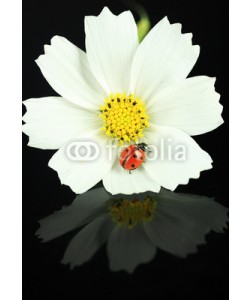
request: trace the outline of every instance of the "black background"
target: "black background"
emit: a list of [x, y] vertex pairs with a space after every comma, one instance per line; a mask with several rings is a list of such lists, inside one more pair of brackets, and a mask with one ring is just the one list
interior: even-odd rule
[[[135, 299], [228, 299], [228, 233], [224, 234], [210, 233], [207, 237], [207, 245], [199, 246], [199, 254], [191, 255], [185, 260], [177, 258], [160, 250], [152, 263], [139, 266], [133, 275], [122, 272], [113, 273], [109, 271], [105, 248], [102, 248], [90, 262], [72, 271], [66, 266], [58, 264], [72, 233], [49, 243], [42, 244], [33, 236], [38, 227], [38, 220], [74, 200], [74, 194], [69, 187], [61, 185], [56, 172], [49, 168], [47, 164], [54, 151], [43, 150], [27, 147], [28, 138], [24, 134], [23, 149], [23, 286], [24, 298], [39, 299]], [[223, 116], [226, 123], [214, 131], [195, 138], [199, 145], [211, 155], [214, 161], [214, 169], [202, 173], [199, 180], [191, 180], [187, 186], [179, 186], [176, 192], [187, 192], [215, 197], [216, 201], [226, 206], [228, 205], [228, 44], [228, 1], [198, 1], [155, 0], [141, 2], [149, 13], [153, 26], [167, 14], [171, 23], [181, 22], [183, 32], [193, 32], [193, 43], [201, 45], [201, 54], [190, 76], [203, 75], [217, 77], [216, 89], [221, 95], [221, 102], [224, 107]], [[43, 77], [34, 61], [43, 51], [43, 45], [48, 44], [54, 35], [64, 36], [80, 48], [84, 49], [84, 28], [83, 21], [85, 15], [98, 15], [106, 4], [116, 15], [128, 8], [119, 1], [38, 0], [23, 0], [23, 99], [47, 96], [56, 94]]]

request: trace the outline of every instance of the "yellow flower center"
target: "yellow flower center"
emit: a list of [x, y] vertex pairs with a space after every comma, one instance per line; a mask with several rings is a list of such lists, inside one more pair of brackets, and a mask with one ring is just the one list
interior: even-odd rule
[[132, 200], [120, 199], [115, 201], [109, 208], [109, 212], [112, 219], [117, 225], [121, 226], [125, 226], [130, 229], [134, 227], [141, 222], [147, 222], [151, 221], [154, 217], [155, 210], [157, 205], [156, 200], [151, 197], [147, 197], [143, 200], [134, 199]]
[[118, 94], [112, 94], [107, 98], [105, 100], [105, 104], [100, 106], [101, 113], [100, 116], [103, 121], [103, 129], [108, 136], [118, 139], [120, 145], [123, 145], [124, 142], [128, 142], [132, 141], [137, 142], [139, 138], [143, 137], [143, 129], [149, 126], [149, 121], [148, 123], [149, 116], [147, 115], [145, 105], [142, 100], [133, 95], [129, 95], [117, 93]]

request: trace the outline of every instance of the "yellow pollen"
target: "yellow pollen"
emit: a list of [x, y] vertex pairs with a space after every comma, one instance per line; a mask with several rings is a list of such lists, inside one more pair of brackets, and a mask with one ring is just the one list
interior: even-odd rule
[[100, 106], [101, 115], [100, 116], [103, 121], [103, 129], [108, 136], [118, 139], [120, 145], [123, 145], [124, 142], [130, 142], [132, 141], [137, 142], [139, 138], [143, 137], [143, 132], [144, 128], [148, 127], [149, 123], [148, 121], [149, 117], [146, 112], [145, 103], [140, 99], [133, 95], [129, 95], [117, 93], [118, 94], [112, 94], [107, 98], [105, 98], [105, 104]]
[[123, 199], [115, 200], [113, 204], [109, 208], [109, 213], [112, 219], [117, 225], [121, 226], [125, 226], [131, 229], [141, 222], [151, 222], [154, 217], [155, 210], [157, 205], [156, 200], [151, 197], [147, 196], [144, 200], [140, 200], [136, 199], [130, 200]]

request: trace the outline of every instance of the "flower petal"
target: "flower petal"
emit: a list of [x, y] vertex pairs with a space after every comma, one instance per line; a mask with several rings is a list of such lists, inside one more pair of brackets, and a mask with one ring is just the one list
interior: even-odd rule
[[152, 243], [156, 245], [160, 249], [180, 257], [186, 257], [187, 254], [194, 253], [197, 251], [195, 241], [190, 232], [190, 228], [184, 227], [188, 225], [188, 224], [184, 222], [180, 225], [177, 220], [171, 218], [171, 216], [167, 217], [158, 212], [153, 222], [149, 223], [145, 223], [144, 226], [145, 231]]
[[126, 194], [141, 193], [147, 191], [152, 191], [158, 193], [160, 190], [160, 185], [150, 178], [147, 173], [142, 166], [135, 170], [131, 171], [131, 174], [120, 165], [118, 157], [114, 162], [111, 170], [107, 173], [103, 179], [103, 183], [106, 190], [112, 194], [119, 194], [117, 193]]
[[106, 205], [105, 201], [109, 200], [112, 197], [102, 188], [97, 188], [89, 191], [76, 197], [72, 204], [67, 207], [62, 209], [47, 217], [46, 217], [39, 221], [41, 227], [37, 230], [36, 235], [44, 241], [49, 241], [58, 237], [78, 227], [83, 226], [102, 214], [106, 211]]
[[145, 142], [150, 145], [154, 153], [150, 158], [148, 154], [148, 158], [144, 165], [149, 177], [162, 186], [173, 191], [179, 184], [187, 184], [190, 178], [199, 178], [201, 171], [212, 168], [212, 160], [210, 156], [198, 146], [198, 144], [187, 134], [177, 129], [171, 127], [151, 125], [151, 131], [145, 131]]
[[156, 196], [160, 198], [158, 205], [159, 210], [181, 220], [189, 222], [190, 224], [193, 223], [193, 234], [197, 233], [206, 234], [209, 230], [213, 230], [220, 233], [223, 232], [223, 228], [227, 227], [226, 223], [228, 220], [228, 209], [225, 207], [214, 201], [214, 199], [203, 196], [189, 194], [183, 193], [176, 193], [162, 189], [160, 193]]
[[112, 230], [114, 225], [110, 220], [106, 214], [97, 218], [91, 223], [85, 227], [77, 234], [75, 236], [71, 241], [68, 246], [63, 257], [62, 262], [64, 264], [70, 264], [71, 269], [84, 263], [88, 261], [105, 242], [108, 238], [109, 235]]
[[107, 247], [109, 259], [110, 269], [114, 271], [126, 270], [128, 273], [132, 273], [139, 264], [144, 263], [151, 261], [154, 257], [156, 252], [156, 247], [150, 242], [143, 229], [142, 226], [137, 226], [132, 229], [121, 227], [115, 227], [111, 234], [109, 238]]
[[167, 18], [165, 17], [149, 32], [138, 48], [135, 55], [132, 66], [130, 88], [130, 92], [134, 93], [145, 101], [148, 101], [153, 93], [165, 86], [179, 81], [187, 77], [187, 76], [193, 67], [199, 55], [199, 46], [192, 46], [192, 34], [181, 34], [181, 24], [170, 24]]
[[51, 39], [51, 46], [45, 44], [45, 54], [40, 56], [36, 61], [46, 79], [52, 87], [57, 93], [73, 103], [87, 109], [98, 109], [103, 100], [105, 93], [100, 86], [92, 74], [88, 62], [86, 55], [83, 51], [62, 37], [56, 36]]
[[[49, 166], [57, 172], [62, 184], [68, 185], [76, 193], [84, 193], [104, 178], [105, 174], [109, 171], [113, 163], [114, 157], [110, 157], [107, 149], [107, 145], [109, 141], [108, 138], [104, 137], [98, 131], [94, 133], [92, 137], [83, 136], [78, 140], [81, 142], [89, 141], [98, 147], [94, 149], [93, 158], [95, 153], [99, 156], [93, 160], [89, 161], [80, 161], [82, 160], [74, 161], [66, 156], [68, 144], [59, 149], [54, 155], [49, 162]], [[74, 156], [78, 157], [78, 153]]]
[[147, 106], [147, 111], [150, 116], [150, 122], [155, 124], [168, 126], [180, 129], [191, 135], [203, 134], [216, 128], [224, 122], [221, 116], [223, 107], [219, 102], [220, 96], [214, 89], [215, 78], [211, 78], [204, 76], [198, 76], [196, 77], [188, 78], [171, 86], [167, 86], [153, 96]]
[[34, 147], [44, 149], [57, 149], [63, 146], [66, 142], [75, 137], [96, 129], [101, 128], [102, 124], [101, 120], [98, 117], [97, 113], [87, 111], [75, 105], [60, 97], [47, 97], [45, 98], [29, 99], [23, 102], [27, 109], [27, 111], [23, 118], [26, 123], [23, 127], [23, 132], [29, 136], [29, 141], [28, 145]]
[[227, 219], [227, 209], [215, 202], [211, 199], [204, 197], [186, 194], [186, 195], [179, 194], [166, 191], [166, 195], [162, 195], [162, 191], [161, 191], [154, 220], [150, 223], [145, 223], [144, 226], [146, 232], [149, 238], [156, 246], [165, 251], [181, 257], [186, 257], [188, 254], [197, 252], [197, 245], [205, 243], [205, 235], [212, 229], [221, 232], [226, 225]]
[[89, 63], [94, 74], [99, 82], [105, 90], [107, 94], [121, 92], [127, 92], [129, 84], [130, 73], [133, 56], [138, 45], [138, 36], [137, 27], [133, 17], [130, 11], [124, 12], [118, 16], [113, 15], [106, 6], [98, 17], [89, 16], [85, 18], [86, 46]]

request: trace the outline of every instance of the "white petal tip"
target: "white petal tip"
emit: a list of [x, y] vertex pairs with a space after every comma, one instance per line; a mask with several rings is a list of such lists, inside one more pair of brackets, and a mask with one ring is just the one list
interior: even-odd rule
[[43, 54], [39, 55], [39, 56], [35, 61], [35, 62], [40, 68], [41, 63], [41, 60], [44, 55], [45, 54]]
[[200, 46], [198, 45], [194, 45], [193, 47], [194, 51], [198, 54], [200, 53]]

